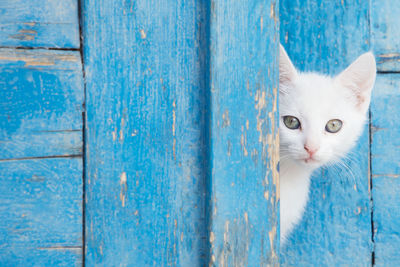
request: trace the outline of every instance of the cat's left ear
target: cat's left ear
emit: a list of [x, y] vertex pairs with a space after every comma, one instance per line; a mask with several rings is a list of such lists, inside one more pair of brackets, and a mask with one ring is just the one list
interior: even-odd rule
[[348, 67], [335, 78], [342, 86], [351, 89], [356, 96], [357, 102], [357, 106], [362, 112], [366, 112], [369, 106], [371, 94], [372, 89], [374, 85], [376, 77], [376, 63], [374, 55], [370, 52], [369, 52], [362, 55], [358, 58]]

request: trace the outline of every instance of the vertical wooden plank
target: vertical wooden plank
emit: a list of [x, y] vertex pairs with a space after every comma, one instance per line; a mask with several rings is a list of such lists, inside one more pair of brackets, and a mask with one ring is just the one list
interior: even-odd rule
[[87, 89], [86, 153], [86, 265], [91, 266], [174, 266], [205, 265], [208, 248], [206, 228], [205, 183], [207, 170], [208, 140], [206, 129], [206, 112], [208, 108], [206, 85], [208, 77], [207, 56], [207, 21], [208, 5], [202, 1], [131, 1], [83, 0], [84, 57]]
[[0, 47], [35, 47], [58, 48], [79, 48], [80, 44], [79, 37], [78, 6], [78, 0], [65, 0], [61, 1], [57, 0], [0, 0]]
[[378, 71], [389, 71], [400, 70], [400, 34], [399, 21], [400, 5], [397, 1], [385, 0], [371, 0], [371, 27], [372, 41], [374, 52], [377, 58], [377, 63]]
[[278, 121], [277, 103], [278, 73], [278, 7], [276, 1], [217, 1], [211, 1], [211, 37], [210, 41], [211, 61], [211, 164], [212, 168], [211, 179], [211, 224], [210, 228], [211, 256], [211, 265], [216, 266], [269, 266], [278, 265], [279, 232], [279, 202], [278, 155], [279, 140], [277, 135]]
[[398, 178], [400, 177], [400, 144], [399, 140], [400, 132], [397, 121], [400, 117], [400, 109], [398, 105], [400, 98], [400, 67], [399, 63], [400, 53], [399, 29], [398, 25], [400, 8], [400, 3], [386, 0], [378, 1], [373, 0], [371, 7], [371, 31], [373, 48], [378, 60], [378, 73], [377, 82], [373, 94], [371, 108], [371, 164], [373, 207], [373, 220], [375, 259], [375, 266], [396, 266], [400, 261], [399, 251], [400, 237], [400, 227], [398, 223], [400, 219], [400, 186]]
[[399, 264], [400, 260], [399, 250], [400, 238], [400, 179], [400, 127], [397, 125], [400, 117], [400, 108], [398, 103], [400, 103], [400, 74], [379, 74], [373, 95], [371, 107], [371, 128], [372, 132], [371, 145], [371, 161], [373, 204], [374, 248], [375, 246], [375, 266], [395, 266]]
[[[357, 145], [350, 154], [350, 160], [344, 161], [349, 168], [325, 168], [315, 173], [311, 185], [309, 202], [302, 221], [297, 227], [285, 247], [281, 249], [282, 265], [287, 266], [330, 266], [347, 265], [355, 263], [360, 266], [371, 266], [372, 243], [371, 238], [371, 214], [369, 188], [369, 165], [368, 161], [369, 147], [368, 131], [367, 126]], [[281, 42], [287, 50], [296, 67], [303, 71], [317, 71], [333, 75], [342, 70], [361, 54], [369, 50], [369, 2], [360, 0], [334, 1], [297, 1], [281, 0], [280, 5], [281, 33]]]

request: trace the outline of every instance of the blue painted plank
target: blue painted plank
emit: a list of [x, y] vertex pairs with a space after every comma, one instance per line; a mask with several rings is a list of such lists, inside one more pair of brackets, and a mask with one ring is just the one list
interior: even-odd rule
[[77, 155], [82, 153], [82, 108], [84, 95], [81, 62], [79, 52], [69, 51], [27, 50], [0, 49], [0, 159], [69, 155]]
[[0, 3], [0, 47], [41, 47], [64, 48], [79, 48], [80, 44], [79, 37], [78, 5], [76, 0], [68, 0], [64, 1], [54, 0], [2, 0]]
[[60, 158], [58, 159], [44, 159], [9, 161], [0, 161], [0, 241], [0, 266], [81, 266], [82, 256], [82, 158], [68, 159]]
[[369, 31], [369, 5], [368, 1], [358, 0], [336, 0], [332, 1], [312, 0], [307, 0], [303, 1], [297, 0], [280, 0], [280, 34], [281, 42], [284, 46], [290, 58], [297, 62], [296, 67], [302, 71], [316, 71], [331, 74], [336, 74], [345, 68], [363, 52], [368, 51], [370, 46]]
[[377, 66], [379, 71], [400, 71], [400, 28], [398, 27], [399, 23], [400, 5], [397, 1], [383, 0], [371, 0], [371, 38], [374, 52], [377, 58]]
[[208, 77], [207, 58], [207, 23], [208, 5], [201, 1], [101, 1], [83, 0], [84, 58], [87, 88], [86, 155], [86, 265], [91, 266], [95, 265], [108, 266], [122, 265], [149, 266], [176, 266], [203, 265], [207, 262], [208, 244], [206, 209], [207, 139], [206, 123], [208, 104], [206, 85]]
[[373, 94], [371, 109], [371, 124], [372, 129], [371, 158], [373, 205], [374, 236], [375, 258], [375, 266], [395, 266], [399, 264], [400, 260], [399, 250], [400, 238], [400, 179], [400, 129], [398, 125], [400, 114], [400, 108], [398, 104], [400, 101], [400, 74], [379, 74], [377, 80], [375, 90]]
[[[312, 179], [308, 204], [301, 223], [296, 227], [285, 247], [281, 248], [281, 260], [282, 266], [332, 266], [348, 265], [356, 263], [360, 266], [370, 266], [372, 256], [370, 195], [369, 190], [369, 168], [368, 157], [369, 147], [368, 126], [357, 145], [350, 154], [350, 160], [344, 160], [349, 169], [339, 167], [327, 168], [317, 171]], [[297, 68], [304, 71], [317, 71], [332, 75], [337, 74], [346, 67], [361, 54], [369, 49], [369, 1], [354, 0], [350, 1], [297, 1], [281, 0], [280, 4], [281, 40]]]
[[279, 264], [279, 195], [277, 191], [279, 187], [278, 167], [279, 153], [277, 97], [278, 79], [278, 45], [279, 39], [278, 24], [277, 1], [255, 1], [212, 1], [210, 34], [211, 85], [211, 168], [211, 224], [210, 228], [211, 256], [210, 266], [274, 266]]

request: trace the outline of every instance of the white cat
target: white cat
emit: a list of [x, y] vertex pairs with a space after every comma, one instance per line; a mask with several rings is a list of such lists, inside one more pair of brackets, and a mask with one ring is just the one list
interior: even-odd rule
[[327, 163], [333, 163], [339, 161], [355, 144], [362, 131], [367, 118], [367, 113], [370, 101], [371, 93], [376, 78], [376, 65], [374, 55], [370, 52], [362, 55], [346, 69], [336, 77], [330, 77], [314, 73], [302, 73], [296, 70], [282, 46], [280, 46], [279, 80], [280, 144], [280, 186], [281, 244], [283, 244], [293, 228], [301, 219], [308, 197], [311, 173], [319, 167]]

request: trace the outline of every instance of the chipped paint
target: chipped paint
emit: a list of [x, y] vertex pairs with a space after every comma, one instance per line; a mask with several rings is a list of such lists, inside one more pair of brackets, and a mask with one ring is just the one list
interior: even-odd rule
[[173, 136], [175, 136], [176, 118], [176, 104], [175, 99], [172, 104], [173, 108], [172, 113], [173, 122], [172, 126], [172, 130]]
[[211, 230], [210, 234], [210, 238], [209, 239], [210, 243], [213, 243], [215, 239], [215, 236], [213, 232]]
[[226, 109], [222, 115], [223, 122], [222, 124], [222, 128], [225, 128], [230, 126], [230, 124], [229, 111], [227, 110]]
[[211, 263], [212, 265], [215, 261], [216, 260], [215, 255], [212, 255], [211, 258]]
[[247, 135], [245, 131], [243, 134], [243, 126], [242, 128], [242, 132], [240, 140], [240, 142], [243, 153], [244, 156], [248, 156], [248, 152], [246, 147], [247, 143]]
[[37, 33], [37, 31], [33, 30], [26, 29], [22, 29], [18, 31], [21, 33], [24, 33], [36, 35]]
[[36, 25], [36, 23], [34, 22], [27, 22], [23, 23], [24, 25], [31, 26], [32, 27]]
[[262, 114], [266, 106], [266, 93], [265, 91], [261, 92], [258, 89], [254, 97], [255, 103], [255, 109], [258, 110], [257, 119], [257, 123], [256, 128], [259, 133], [259, 142], [262, 143], [263, 143], [264, 138], [263, 137], [263, 133], [262, 126], [265, 122], [266, 121], [262, 118]]
[[359, 215], [361, 212], [361, 207], [357, 207], [357, 208], [354, 212], [355, 215]]
[[123, 130], [125, 123], [125, 121], [123, 117], [121, 120], [119, 135], [119, 140], [121, 143], [124, 139]]
[[114, 131], [112, 131], [111, 135], [112, 133], [112, 140], [115, 141], [116, 141], [117, 137], [117, 134], [115, 129]]
[[229, 225], [230, 223], [228, 219], [227, 221], [225, 221], [224, 229], [225, 229], [223, 237], [225, 243], [227, 242], [228, 238], [229, 229]]
[[172, 110], [172, 125], [173, 143], [173, 159], [176, 160], [176, 136], [175, 138], [176, 130], [176, 100], [174, 100], [172, 104], [173, 109]]
[[122, 173], [120, 177], [120, 181], [119, 183], [121, 187], [120, 195], [120, 199], [122, 204], [122, 207], [125, 207], [125, 202], [127, 187], [127, 177], [126, 172], [122, 172]]
[[271, 18], [275, 18], [275, 3], [271, 3], [270, 8], [270, 16]]
[[42, 53], [41, 56], [35, 56], [31, 54], [27, 53], [19, 53], [21, 54], [16, 53], [12, 54], [0, 53], [0, 60], [7, 61], [20, 61], [25, 62], [25, 66], [52, 66], [56, 64], [56, 61], [67, 61], [76, 62], [80, 59], [77, 56], [73, 55], [60, 55], [49, 53]]
[[141, 39], [146, 39], [147, 36], [144, 30], [142, 29], [140, 29], [140, 33]]
[[20, 40], [26, 41], [30, 41], [35, 39], [35, 35], [27, 34], [12, 34], [14, 35], [9, 35], [9, 38]]
[[[270, 242], [270, 246], [271, 248], [275, 247], [274, 244], [276, 238], [277, 230], [276, 226], [273, 226], [271, 230], [268, 233], [269, 240]], [[271, 258], [277, 258], [277, 254], [276, 256], [275, 250], [271, 250]]]
[[264, 197], [268, 202], [269, 198], [269, 191], [265, 191], [264, 193]]
[[381, 54], [377, 56], [380, 58], [391, 58], [400, 57], [400, 53], [389, 53], [387, 54]]
[[264, 24], [263, 20], [263, 16], [261, 16], [260, 19], [260, 28], [261, 34], [263, 32], [263, 28]]
[[271, 134], [267, 134], [268, 151], [269, 159], [269, 168], [272, 173], [272, 181], [276, 188], [276, 202], [278, 202], [280, 197], [279, 194], [280, 191], [279, 186], [279, 173], [278, 169], [279, 157], [279, 137], [278, 130], [275, 125], [276, 125], [275, 119], [277, 111], [278, 94], [278, 90], [275, 86], [273, 89], [273, 104], [272, 111], [268, 113], [269, 121], [270, 119]]
[[270, 16], [274, 21], [275, 24], [278, 24], [279, 20], [279, 18], [276, 13], [275, 11], [276, 5], [275, 1], [274, 3], [273, 1], [270, 6]]

